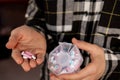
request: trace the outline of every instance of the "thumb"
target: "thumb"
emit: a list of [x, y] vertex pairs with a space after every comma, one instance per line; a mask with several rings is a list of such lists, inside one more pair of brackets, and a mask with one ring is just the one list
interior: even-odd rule
[[7, 41], [6, 46], [8, 49], [12, 49], [15, 48], [18, 43], [18, 42], [21, 38], [22, 37], [18, 34], [20, 33], [11, 33], [11, 37], [10, 35], [8, 42]]
[[90, 43], [88, 43], [84, 41], [76, 40], [78, 39], [74, 38], [72, 39], [72, 43], [76, 45], [77, 47], [90, 53], [94, 53], [92, 52], [91, 52], [94, 47], [94, 45]]

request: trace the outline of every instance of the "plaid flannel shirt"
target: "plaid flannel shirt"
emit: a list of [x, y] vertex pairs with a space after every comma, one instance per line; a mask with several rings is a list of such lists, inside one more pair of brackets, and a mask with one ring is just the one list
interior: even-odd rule
[[[48, 45], [48, 49], [52, 49], [55, 48], [51, 46], [59, 42], [63, 42], [63, 41], [67, 42], [71, 42], [71, 39], [74, 37], [78, 38], [77, 39], [86, 41], [90, 43], [96, 44], [104, 48], [105, 52], [106, 63], [107, 63], [105, 72], [103, 76], [102, 75], [101, 80], [107, 80], [114, 70], [117, 74], [118, 73], [120, 72], [120, 23], [120, 14], [119, 12], [117, 18], [113, 18], [113, 17], [118, 14], [114, 14], [115, 9], [116, 5], [120, 4], [120, 0], [110, 0], [112, 1], [107, 0], [103, 1], [104, 0], [30, 0], [29, 3], [26, 15], [27, 20], [26, 24], [35, 28], [36, 28], [44, 33], [45, 33], [46, 37], [50, 43], [47, 44], [52, 44], [52, 45]], [[41, 76], [41, 80], [49, 80], [47, 66], [44, 66], [48, 64], [46, 63], [44, 63], [42, 68], [44, 68], [39, 71], [41, 71], [40, 76]], [[87, 54], [88, 53], [83, 51], [84, 61], [83, 65], [81, 66], [83, 67], [89, 63], [90, 61], [89, 55]], [[112, 3], [115, 3], [111, 6], [113, 6], [111, 10], [110, 11], [109, 6], [110, 8]], [[108, 10], [111, 12], [110, 13], [106, 11]], [[47, 53], [46, 55], [46, 60], [47, 58]], [[112, 23], [115, 23], [113, 26]], [[109, 14], [109, 19], [108, 17]], [[108, 79], [111, 80], [113, 79]]]

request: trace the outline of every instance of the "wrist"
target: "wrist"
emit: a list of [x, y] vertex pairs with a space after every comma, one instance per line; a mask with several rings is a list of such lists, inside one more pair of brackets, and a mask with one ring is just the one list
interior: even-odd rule
[[44, 30], [37, 26], [28, 26], [33, 29], [39, 33], [46, 39], [45, 31]]

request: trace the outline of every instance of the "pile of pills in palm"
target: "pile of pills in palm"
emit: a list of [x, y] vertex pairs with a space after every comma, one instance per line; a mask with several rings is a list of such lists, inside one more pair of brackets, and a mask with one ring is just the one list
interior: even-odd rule
[[36, 59], [36, 57], [31, 53], [27, 51], [22, 51], [21, 55], [22, 55], [24, 59]]

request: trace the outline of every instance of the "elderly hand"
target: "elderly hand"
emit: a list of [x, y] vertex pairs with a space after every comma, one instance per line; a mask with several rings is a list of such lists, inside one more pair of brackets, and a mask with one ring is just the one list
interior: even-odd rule
[[83, 69], [76, 73], [66, 74], [61, 75], [57, 76], [53, 75], [55, 74], [50, 74], [50, 76], [51, 80], [98, 80], [103, 74], [105, 70], [105, 58], [103, 49], [98, 46], [94, 44], [92, 44], [82, 41], [76, 40], [78, 39], [73, 38], [72, 40], [73, 44], [75, 44], [79, 48], [86, 51], [90, 54], [91, 62], [92, 63], [90, 63]]
[[[44, 57], [46, 52], [46, 40], [44, 36], [45, 35], [43, 35], [40, 33], [36, 31], [32, 28], [27, 26], [28, 25], [24, 25], [15, 29], [11, 32], [11, 35], [8, 42], [7, 42], [6, 46], [8, 49], [12, 49], [12, 58], [17, 62], [15, 63], [20, 64], [25, 71], [29, 71], [30, 69], [35, 67], [39, 64], [40, 64], [44, 61]], [[36, 56], [36, 60], [30, 59], [32, 60], [24, 59], [22, 58], [21, 53], [23, 51], [28, 51], [32, 53]]]

